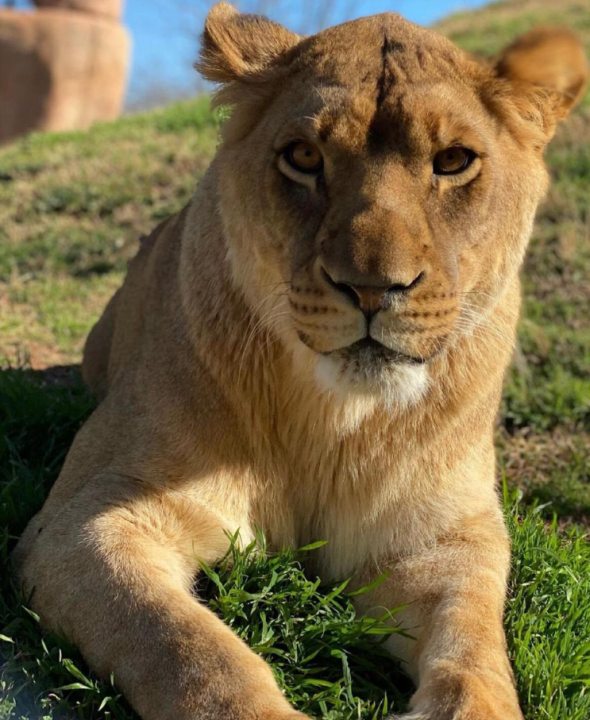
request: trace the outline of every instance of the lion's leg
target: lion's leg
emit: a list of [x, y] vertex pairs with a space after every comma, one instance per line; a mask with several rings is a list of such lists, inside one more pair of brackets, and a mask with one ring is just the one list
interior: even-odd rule
[[416, 640], [407, 640], [393, 635], [390, 650], [406, 661], [419, 687], [412, 700], [412, 713], [406, 717], [418, 720], [522, 720], [507, 653], [502, 621], [509, 561], [509, 542], [499, 510], [467, 520], [450, 538], [429, 550], [391, 566], [391, 576], [370, 596], [359, 598], [365, 610], [371, 607], [392, 607], [410, 603], [397, 618]]
[[269, 666], [190, 593], [199, 558], [209, 563], [226, 550], [228, 542], [220, 523], [210, 511], [185, 498], [153, 491], [138, 493], [129, 480], [113, 478], [88, 485], [69, 501], [47, 526], [36, 530], [38, 537], [23, 560], [21, 575], [28, 591], [33, 590], [33, 605], [47, 627], [62, 632], [77, 644], [92, 668], [106, 678], [114, 672], [115, 682], [145, 720], [284, 720], [299, 717], [280, 693]]

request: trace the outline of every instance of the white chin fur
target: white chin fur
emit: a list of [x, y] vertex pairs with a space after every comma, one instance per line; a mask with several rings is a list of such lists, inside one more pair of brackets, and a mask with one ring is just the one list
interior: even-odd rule
[[380, 400], [389, 407], [403, 409], [416, 405], [427, 393], [430, 380], [426, 364], [400, 364], [393, 367], [389, 366], [384, 372], [370, 376], [360, 375], [347, 368], [337, 359], [319, 355], [315, 370], [315, 380], [320, 390], [330, 392], [342, 399], [353, 397], [369, 397]]

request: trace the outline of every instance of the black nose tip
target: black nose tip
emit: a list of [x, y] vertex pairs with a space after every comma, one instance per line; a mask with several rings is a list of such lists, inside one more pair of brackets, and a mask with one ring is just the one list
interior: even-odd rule
[[407, 292], [414, 288], [423, 278], [423, 272], [419, 273], [410, 283], [395, 283], [379, 286], [354, 284], [349, 282], [336, 280], [322, 267], [322, 272], [327, 282], [335, 289], [349, 298], [353, 303], [359, 309], [370, 319], [381, 310], [387, 307], [393, 297]]

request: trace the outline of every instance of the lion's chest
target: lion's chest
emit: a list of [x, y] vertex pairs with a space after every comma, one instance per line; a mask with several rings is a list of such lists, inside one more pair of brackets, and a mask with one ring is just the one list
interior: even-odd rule
[[430, 480], [433, 468], [420, 467], [392, 449], [390, 453], [380, 453], [370, 456], [326, 451], [312, 466], [309, 455], [282, 467], [283, 477], [273, 485], [273, 491], [264, 493], [256, 502], [255, 522], [265, 529], [273, 547], [289, 546], [300, 547], [318, 541], [327, 541], [326, 545], [310, 554], [310, 566], [327, 581], [351, 576], [369, 564], [379, 564], [429, 542], [449, 519], [450, 511]]
[[320, 398], [315, 405], [307, 401], [308, 414], [277, 416], [268, 428], [268, 441], [256, 454], [254, 474], [258, 479], [251, 507], [251, 520], [265, 530], [273, 547], [299, 547], [318, 541], [327, 541], [326, 545], [310, 555], [323, 579], [336, 579], [350, 576], [369, 565], [379, 566], [401, 556], [416, 552], [435, 541], [456, 525], [461, 514], [476, 512], [493, 500], [494, 465], [491, 438], [482, 437], [480, 443], [465, 444], [458, 435], [449, 432], [444, 436], [398, 418], [371, 408], [354, 413], [355, 407], [346, 415], [323, 405]]

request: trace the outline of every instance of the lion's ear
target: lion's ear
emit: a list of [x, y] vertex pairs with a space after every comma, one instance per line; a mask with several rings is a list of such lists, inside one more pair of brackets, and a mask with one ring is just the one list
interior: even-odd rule
[[553, 136], [558, 121], [565, 117], [582, 96], [588, 82], [589, 70], [583, 46], [574, 32], [562, 28], [538, 28], [520, 37], [491, 63], [492, 76], [483, 84], [481, 96], [488, 108], [497, 116], [503, 120], [520, 142], [532, 145], [541, 151]]
[[495, 74], [517, 85], [526, 92], [526, 84], [542, 89], [546, 96], [550, 111], [555, 113], [555, 120], [565, 117], [581, 98], [587, 85], [589, 74], [588, 63], [582, 43], [575, 33], [566, 28], [546, 27], [535, 29], [516, 39], [497, 59], [495, 65]]
[[220, 2], [211, 9], [206, 19], [205, 27], [202, 37], [200, 60], [195, 66], [205, 79], [219, 83], [229, 83], [258, 76], [278, 62], [300, 40], [299, 36], [262, 16], [240, 13], [228, 3]]

